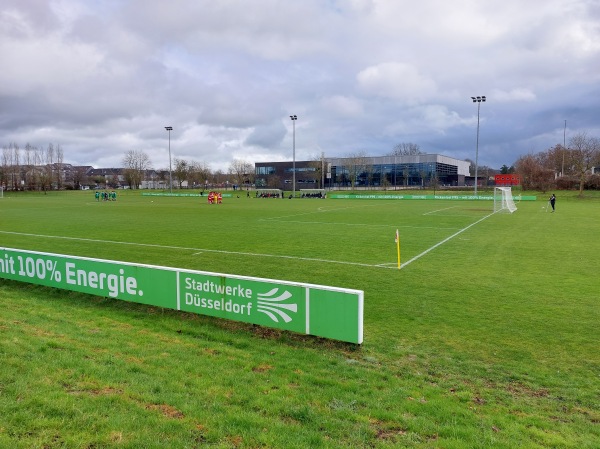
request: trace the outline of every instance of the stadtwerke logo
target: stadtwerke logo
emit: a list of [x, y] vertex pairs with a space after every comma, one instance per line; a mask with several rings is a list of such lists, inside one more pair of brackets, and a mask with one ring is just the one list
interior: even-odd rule
[[287, 323], [292, 322], [292, 317], [287, 313], [290, 312], [297, 313], [298, 308], [297, 304], [283, 303], [285, 301], [291, 298], [292, 294], [286, 290], [280, 293], [279, 288], [275, 288], [265, 293], [257, 293], [257, 311], [264, 313], [271, 318], [274, 322], [279, 323], [281, 319]]

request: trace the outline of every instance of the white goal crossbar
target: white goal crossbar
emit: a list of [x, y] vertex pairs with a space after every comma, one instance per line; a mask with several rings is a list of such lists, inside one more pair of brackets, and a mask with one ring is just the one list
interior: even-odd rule
[[512, 194], [511, 187], [494, 187], [494, 212], [507, 212], [511, 213], [516, 212], [517, 208], [514, 202]]

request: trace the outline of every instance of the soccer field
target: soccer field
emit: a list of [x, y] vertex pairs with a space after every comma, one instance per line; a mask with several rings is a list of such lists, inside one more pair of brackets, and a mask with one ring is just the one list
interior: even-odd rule
[[[156, 251], [167, 257], [187, 256], [191, 251], [199, 263], [205, 267], [235, 258], [245, 265], [258, 267], [272, 259], [275, 267], [281, 267], [282, 259], [313, 270], [323, 263], [371, 268], [397, 268], [394, 240], [395, 230], [399, 230], [406, 264], [446, 239], [460, 233], [489, 217], [492, 211], [490, 202], [453, 201], [358, 201], [310, 199], [286, 200], [255, 198], [227, 198], [223, 205], [209, 205], [199, 198], [143, 196], [129, 193], [116, 202], [96, 202], [89, 193], [30, 198], [14, 206], [9, 199], [5, 204], [4, 224], [14, 223], [13, 233], [4, 233], [3, 239], [32, 244], [36, 249], [45, 240], [44, 248], [72, 248], [87, 255], [91, 252], [109, 257], [121, 257], [130, 248], [136, 256], [133, 260], [138, 261], [140, 249]], [[160, 263], [160, 259], [145, 262]], [[280, 276], [288, 279], [284, 270]]]
[[[244, 192], [213, 206], [195, 197], [142, 196], [140, 192], [123, 192], [116, 202], [98, 202], [90, 192], [6, 195], [0, 202], [0, 246], [5, 247], [364, 290], [364, 344], [360, 347], [209, 318], [0, 280], [0, 297], [5, 307], [0, 317], [1, 348], [0, 410], [0, 446], [12, 447], [320, 447], [596, 447], [600, 437], [599, 281], [599, 199], [558, 198], [556, 214], [546, 210], [546, 201], [521, 201], [515, 214], [492, 214], [492, 201], [299, 199], [247, 198]], [[397, 268], [395, 232], [399, 230], [402, 269]]]

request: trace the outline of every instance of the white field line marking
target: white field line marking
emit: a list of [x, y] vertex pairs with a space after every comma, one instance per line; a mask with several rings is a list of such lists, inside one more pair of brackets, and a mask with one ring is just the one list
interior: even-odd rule
[[321, 213], [332, 212], [343, 210], [358, 208], [369, 207], [373, 207], [377, 204], [373, 204], [371, 205], [352, 206], [346, 207], [328, 209], [324, 209], [324, 207], [320, 207], [315, 211], [301, 213], [277, 217], [263, 218], [258, 221], [276, 221], [285, 218], [302, 216]]
[[[395, 263], [393, 268], [385, 265], [392, 265], [392, 263], [370, 264], [314, 258], [256, 253], [230, 251], [209, 249], [195, 248], [175, 246], [129, 242], [83, 238], [25, 233], [6, 231], [0, 231], [0, 234], [5, 234], [27, 236], [42, 238], [58, 239], [102, 243], [159, 248], [196, 251], [194, 255], [206, 252], [224, 254], [232, 254], [256, 257], [277, 258], [295, 260], [299, 260], [358, 266], [389, 269], [396, 268]], [[402, 268], [417, 260], [439, 246], [484, 220], [495, 214], [492, 213], [469, 225], [455, 233], [416, 256], [401, 265]]]
[[432, 211], [422, 214], [424, 215], [428, 215], [443, 211], [454, 208], [459, 207], [457, 206], [453, 206], [449, 207]]
[[469, 225], [455, 233], [438, 243], [406, 262], [401, 264], [401, 269], [413, 262], [430, 252], [439, 246], [440, 246], [453, 238], [465, 231], [493, 215], [494, 213], [488, 215]]
[[308, 261], [358, 266], [369, 267], [377, 267], [377, 265], [363, 263], [342, 261], [314, 258], [258, 253], [243, 252], [220, 250], [197, 248], [152, 244], [95, 239], [58, 236], [25, 233], [6, 231], [0, 231], [0, 234], [6, 234], [26, 236], [42, 238], [59, 239], [100, 243], [105, 243], [135, 246], [194, 251], [198, 254], [204, 252], [224, 254], [231, 254], [257, 257], [276, 258]]
[[316, 224], [321, 225], [346, 226], [350, 226], [377, 227], [382, 227], [394, 229], [399, 228], [407, 228], [430, 229], [435, 229], [448, 230], [459, 229], [456, 227], [446, 227], [424, 226], [400, 225], [395, 225], [383, 224], [379, 225], [375, 224], [353, 223], [330, 222], [310, 221], [288, 220], [276, 220], [277, 222], [286, 223]]

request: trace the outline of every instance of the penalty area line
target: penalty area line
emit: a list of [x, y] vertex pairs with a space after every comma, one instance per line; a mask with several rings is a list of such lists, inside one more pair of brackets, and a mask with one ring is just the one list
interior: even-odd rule
[[430, 252], [436, 248], [447, 242], [467, 230], [486, 219], [493, 215], [494, 215], [495, 211], [494, 213], [487, 215], [462, 229], [443, 240], [439, 242], [423, 252], [414, 257], [406, 262], [401, 264], [401, 269], [413, 262], [417, 260]]
[[424, 215], [428, 215], [435, 214], [435, 213], [451, 209], [459, 207], [457, 206], [452, 206], [450, 207], [449, 207], [432, 211], [422, 214]]

